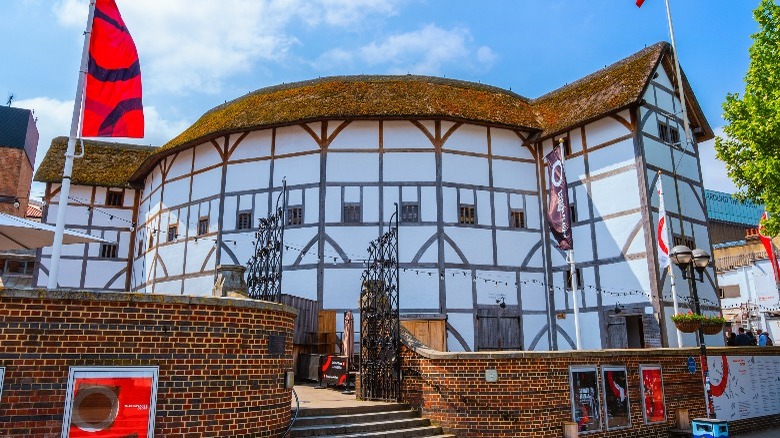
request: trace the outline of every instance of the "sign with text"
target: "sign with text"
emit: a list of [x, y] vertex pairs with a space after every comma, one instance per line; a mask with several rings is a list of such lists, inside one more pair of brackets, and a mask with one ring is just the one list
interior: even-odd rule
[[666, 417], [663, 382], [661, 365], [640, 365], [640, 378], [642, 394], [642, 403], [644, 420], [646, 424], [662, 422], [666, 422]]
[[158, 367], [70, 367], [62, 436], [75, 438], [86, 437], [104, 438], [117, 437], [153, 438], [158, 371]]
[[627, 377], [627, 372], [625, 366], [602, 366], [602, 378], [605, 409], [605, 421], [607, 430], [628, 427], [631, 425], [629, 407], [629, 403]]
[[710, 372], [711, 392], [717, 418], [728, 421], [739, 420], [780, 414], [780, 356], [727, 356], [711, 356], [707, 359]]
[[578, 425], [578, 430], [581, 432], [601, 430], [601, 418], [600, 401], [598, 379], [598, 373], [595, 366], [585, 366], [581, 367], [570, 367], [570, 381], [572, 409], [572, 418]]
[[328, 384], [343, 385], [346, 383], [347, 371], [347, 357], [335, 356], [328, 355], [326, 358], [321, 368], [322, 374], [322, 383]]

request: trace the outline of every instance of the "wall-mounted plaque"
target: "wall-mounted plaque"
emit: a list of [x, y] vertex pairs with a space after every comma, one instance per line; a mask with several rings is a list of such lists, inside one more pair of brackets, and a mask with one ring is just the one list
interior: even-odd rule
[[62, 432], [62, 437], [78, 438], [83, 437], [122, 437], [153, 438], [158, 374], [158, 367], [70, 367]]
[[268, 342], [268, 353], [274, 355], [285, 355], [285, 343], [286, 339], [284, 335], [269, 335]]
[[622, 366], [602, 366], [602, 381], [604, 397], [605, 417], [605, 422], [607, 430], [630, 427], [631, 423], [630, 419], [629, 402], [626, 367]]
[[598, 379], [598, 373], [595, 366], [579, 366], [577, 367], [570, 367], [570, 392], [572, 407], [572, 420], [578, 424], [578, 430], [581, 432], [601, 431], [601, 418], [600, 401]]
[[639, 369], [642, 394], [642, 403], [644, 420], [646, 424], [662, 422], [666, 422], [666, 415], [662, 374], [662, 368], [658, 365], [640, 365]]

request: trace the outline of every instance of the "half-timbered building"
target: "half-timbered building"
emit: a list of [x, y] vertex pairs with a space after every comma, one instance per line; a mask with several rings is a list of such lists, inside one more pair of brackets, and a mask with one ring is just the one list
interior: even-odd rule
[[[676, 84], [670, 45], [661, 42], [579, 80], [533, 100], [500, 88], [450, 79], [409, 75], [331, 77], [261, 89], [209, 110], [188, 129], [158, 149], [87, 141], [85, 157], [76, 161], [71, 199], [58, 199], [65, 139], [55, 139], [35, 179], [47, 183], [45, 220], [52, 223], [62, 202], [68, 202], [67, 226], [94, 234], [116, 243], [66, 246], [59, 282], [60, 287], [190, 295], [211, 294], [217, 265], [245, 265], [253, 250], [252, 241], [260, 219], [273, 210], [285, 180], [287, 192], [283, 293], [318, 301], [321, 308], [357, 312], [366, 245], [386, 228], [397, 204], [399, 214], [400, 302], [401, 314], [446, 318], [447, 346], [452, 351], [502, 349], [549, 350], [574, 348], [573, 304], [565, 257], [546, 232], [547, 177], [542, 158], [563, 139], [570, 201], [584, 349], [660, 346], [676, 342], [669, 278], [658, 269], [656, 239], [658, 197], [654, 189], [657, 178], [664, 178], [665, 204], [676, 241], [711, 251], [697, 143], [714, 136], [687, 81]], [[698, 290], [707, 312], [718, 312], [715, 275], [709, 267]], [[687, 113], [696, 141], [685, 146], [678, 86], [686, 93]], [[50, 250], [41, 250], [37, 284], [46, 285]], [[685, 308], [688, 288], [678, 281], [678, 294]], [[695, 345], [695, 336], [684, 336], [686, 344]]]

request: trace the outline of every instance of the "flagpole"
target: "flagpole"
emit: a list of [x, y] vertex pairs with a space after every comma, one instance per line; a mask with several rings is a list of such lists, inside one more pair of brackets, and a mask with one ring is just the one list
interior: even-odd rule
[[[672, 263], [668, 263], [667, 269], [670, 280], [671, 290], [673, 301], [674, 313], [679, 315], [678, 300], [676, 291], [674, 271], [673, 273]], [[660, 191], [659, 192], [659, 205], [664, 202], [663, 197], [663, 188], [661, 179], [662, 173], [659, 169], [658, 174]], [[664, 218], [666, 226], [666, 235], [662, 237], [667, 238], [667, 242], [672, 242], [671, 237], [671, 233], [667, 218]], [[675, 328], [678, 348], [682, 348], [683, 344], [682, 339], [682, 334], [679, 329]], [[662, 306], [664, 300], [660, 300]], [[665, 207], [664, 209], [664, 215], [665, 213]]]
[[669, 28], [673, 54], [674, 54], [675, 68], [678, 86], [678, 91], [681, 103], [681, 117], [683, 122], [685, 137], [685, 145], [683, 149], [686, 150], [688, 145], [692, 144], [686, 104], [683, 84], [679, 60], [674, 34], [670, 9], [669, 0], [665, 0]]
[[[567, 263], [569, 264], [571, 279], [571, 285], [573, 301], [576, 344], [577, 351], [582, 349], [580, 324], [578, 296], [578, 286], [573, 248], [567, 251]], [[565, 152], [563, 144], [563, 139], [561, 138], [559, 142], [561, 161], [562, 166], [565, 166]]]
[[51, 261], [48, 278], [48, 289], [57, 289], [59, 267], [65, 223], [65, 212], [68, 204], [76, 140], [79, 135], [78, 129], [82, 111], [84, 84], [86, 79], [89, 48], [96, 0], [90, 1], [87, 25], [84, 35], [84, 42], [72, 117], [71, 128], [66, 150], [61, 189], [60, 189], [55, 232], [52, 248]]

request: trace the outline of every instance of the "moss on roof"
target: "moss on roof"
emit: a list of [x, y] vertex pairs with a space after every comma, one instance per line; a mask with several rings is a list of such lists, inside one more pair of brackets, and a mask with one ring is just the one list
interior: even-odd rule
[[[84, 141], [86, 151], [84, 157], [75, 159], [73, 168], [72, 183], [82, 185], [116, 187], [126, 186], [130, 177], [144, 161], [148, 157], [158, 148], [154, 147], [120, 143], [114, 143], [91, 140]], [[64, 154], [67, 147], [68, 137], [57, 137], [52, 140], [51, 146], [35, 174], [34, 181], [45, 182], [61, 182], [64, 165]], [[81, 149], [77, 143], [77, 152]]]
[[618, 62], [563, 87], [531, 101], [543, 130], [538, 137], [542, 138], [562, 132], [568, 128], [628, 106], [639, 101], [648, 82], [649, 77], [655, 70], [662, 56], [669, 47], [668, 43], [661, 42], [646, 48]]
[[423, 76], [354, 76], [332, 77], [265, 88], [256, 91], [214, 108], [205, 114], [189, 128], [161, 148], [159, 154], [215, 134], [327, 118], [347, 119], [379, 117], [405, 117], [424, 118], [447, 117], [464, 120], [485, 122], [508, 126], [538, 129], [538, 122], [526, 98], [500, 88], [463, 81]]

